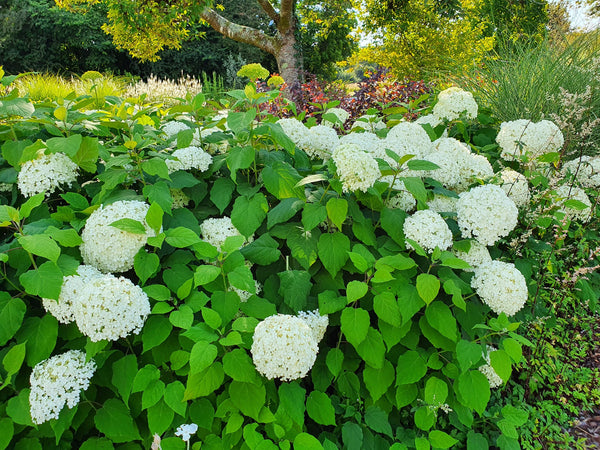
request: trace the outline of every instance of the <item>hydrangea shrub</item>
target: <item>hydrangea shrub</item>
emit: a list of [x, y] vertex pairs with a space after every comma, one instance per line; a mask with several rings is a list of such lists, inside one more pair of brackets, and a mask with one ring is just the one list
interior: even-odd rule
[[[273, 117], [260, 108], [279, 92], [259, 93], [251, 82], [244, 91], [233, 91], [227, 113], [215, 112], [200, 93], [169, 109], [137, 100], [112, 98], [99, 110], [89, 110], [92, 98], [68, 98], [60, 103], [33, 103], [14, 94], [0, 99], [1, 188], [0, 225], [4, 231], [1, 242], [0, 343], [1, 376], [0, 447], [160, 449], [207, 448], [393, 448], [515, 448], [525, 412], [509, 406], [489, 412], [493, 389], [503, 389], [529, 342], [518, 334], [519, 315], [533, 286], [522, 261], [511, 261], [506, 247], [521, 217], [502, 176], [503, 162], [496, 144], [481, 146], [443, 136], [456, 120], [476, 125], [470, 96], [453, 92], [461, 102], [442, 106], [454, 115], [433, 128], [430, 124], [380, 127], [375, 131], [349, 125], [352, 131]], [[588, 204], [562, 191], [540, 198], [549, 221], [597, 217]], [[43, 183], [20, 174], [41, 157], [62, 154], [78, 168], [67, 176], [36, 166]], [[526, 172], [511, 156], [505, 164]], [[431, 157], [446, 147], [453, 149], [437, 159]], [[411, 202], [397, 199], [399, 195], [411, 195]]]

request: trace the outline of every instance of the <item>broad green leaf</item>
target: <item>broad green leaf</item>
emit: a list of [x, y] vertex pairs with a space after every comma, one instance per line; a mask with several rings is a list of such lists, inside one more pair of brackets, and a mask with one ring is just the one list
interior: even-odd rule
[[350, 250], [350, 241], [347, 236], [339, 232], [321, 234], [317, 245], [319, 258], [328, 272], [329, 272], [333, 278], [345, 264], [349, 257], [348, 253]]
[[167, 339], [170, 334], [173, 327], [172, 325], [166, 317], [151, 315], [146, 322], [142, 331], [143, 353], [159, 345]]
[[303, 227], [305, 231], [310, 231], [316, 227], [327, 219], [327, 211], [326, 207], [317, 203], [306, 203], [303, 210], [302, 215], [302, 221]]
[[136, 359], [135, 355], [129, 354], [115, 361], [112, 366], [112, 384], [116, 387], [119, 394], [126, 404], [127, 404], [132, 390], [134, 379], [138, 371], [137, 359]]
[[489, 354], [490, 358], [490, 364], [494, 370], [503, 381], [507, 382], [511, 375], [512, 371], [512, 366], [511, 359], [507, 353], [502, 350], [493, 351]]
[[201, 241], [200, 237], [192, 230], [188, 228], [182, 227], [176, 227], [165, 231], [166, 236], [165, 241], [170, 245], [177, 248], [184, 248], [195, 244]]
[[19, 211], [19, 218], [22, 220], [28, 218], [34, 209], [42, 204], [45, 198], [45, 193], [41, 192], [31, 197], [20, 206]]
[[394, 209], [384, 208], [381, 213], [381, 225], [384, 231], [397, 243], [401, 245], [404, 245], [403, 223], [407, 216], [407, 213], [399, 209]]
[[341, 373], [344, 357], [344, 353], [338, 348], [332, 347], [328, 352], [326, 358], [326, 364], [329, 370], [334, 377], [336, 377]]
[[517, 363], [521, 361], [522, 357], [522, 348], [521, 344], [514, 339], [510, 338], [507, 338], [502, 341], [502, 346], [506, 352], [511, 358], [513, 362]]
[[4, 346], [15, 334], [21, 326], [27, 308], [25, 303], [20, 298], [13, 298], [6, 292], [0, 292], [0, 346]]
[[246, 351], [240, 348], [236, 348], [229, 352], [225, 353], [222, 360], [224, 372], [234, 380], [242, 382], [247, 382], [251, 383], [256, 381], [257, 377], [257, 373], [251, 358]]
[[248, 128], [255, 118], [257, 113], [253, 108], [248, 111], [244, 112], [230, 112], [227, 116], [227, 125], [236, 135]]
[[97, 410], [94, 416], [94, 422], [98, 430], [115, 443], [129, 442], [142, 439], [128, 409], [122, 401], [113, 398], [106, 401], [101, 409]]
[[164, 391], [165, 386], [163, 381], [159, 380], [152, 380], [145, 388], [142, 393], [142, 409], [147, 409], [153, 406], [163, 397]]
[[57, 137], [51, 138], [46, 141], [47, 148], [53, 153], [57, 153], [58, 152], [63, 153], [72, 158], [76, 155], [81, 145], [84, 137], [80, 134], [73, 134], [68, 137]]
[[154, 176], [158, 176], [163, 179], [170, 180], [169, 174], [169, 170], [165, 160], [159, 157], [155, 157], [150, 159], [142, 161], [141, 166], [142, 170], [149, 175]]
[[482, 350], [481, 345], [474, 342], [470, 342], [465, 340], [460, 340], [456, 346], [457, 359], [461, 369], [463, 372], [469, 369], [475, 365], [482, 357]]
[[426, 273], [422, 273], [417, 276], [416, 285], [418, 293], [422, 300], [428, 305], [436, 298], [439, 292], [440, 288], [440, 280], [436, 276]]
[[134, 377], [132, 387], [131, 389], [132, 393], [141, 392], [148, 388], [149, 385], [155, 381], [159, 380], [161, 375], [159, 369], [155, 366], [151, 364], [147, 364], [136, 373]]
[[18, 241], [25, 250], [35, 255], [40, 256], [56, 263], [60, 255], [61, 251], [58, 245], [49, 235], [43, 234], [32, 235], [18, 236]]
[[254, 279], [251, 271], [246, 265], [236, 267], [234, 270], [227, 272], [227, 278], [230, 284], [234, 287], [243, 291], [248, 292], [252, 294], [256, 293], [256, 287]]
[[213, 265], [199, 265], [194, 274], [194, 281], [196, 286], [201, 286], [209, 283], [213, 281], [218, 278], [221, 274], [222, 270], [221, 268]]
[[220, 213], [222, 214], [225, 209], [230, 204], [235, 187], [235, 183], [228, 178], [221, 177], [216, 179], [210, 191], [210, 199], [213, 203], [219, 210]]
[[529, 417], [529, 413], [525, 410], [517, 408], [511, 405], [507, 405], [502, 408], [502, 416], [508, 421], [516, 427], [520, 427], [526, 424]]
[[401, 408], [410, 404], [416, 399], [419, 392], [416, 384], [406, 384], [397, 386], [395, 399], [396, 401], [396, 407]]
[[59, 297], [63, 281], [63, 273], [55, 262], [47, 261], [35, 269], [30, 270], [20, 275], [19, 280], [28, 294], [44, 298], [55, 299]]
[[[169, 215], [172, 208], [173, 200], [170, 190], [167, 184], [163, 181], [160, 181], [153, 184], [147, 184], [143, 189], [143, 194], [147, 199], [149, 204], [157, 203], [161, 208], [165, 213], [166, 211]], [[122, 182], [122, 180], [118, 182]]]
[[71, 157], [71, 158], [80, 168], [89, 173], [96, 173], [97, 168], [96, 163], [98, 161], [99, 153], [99, 147], [98, 138], [87, 137], [84, 137], [80, 146], [75, 155]]
[[395, 377], [395, 371], [393, 366], [389, 361], [384, 360], [382, 367], [378, 369], [376, 369], [368, 365], [363, 369], [363, 380], [374, 402], [375, 402], [385, 394], [394, 381]]
[[357, 352], [367, 364], [377, 369], [382, 369], [385, 356], [386, 350], [381, 333], [370, 326], [366, 337], [356, 348]]
[[427, 365], [425, 360], [417, 351], [409, 350], [399, 356], [396, 371], [396, 385], [411, 384], [420, 380], [427, 372]]
[[243, 414], [256, 420], [258, 420], [261, 408], [265, 405], [266, 395], [266, 390], [263, 384], [257, 385], [253, 383], [238, 382], [234, 380], [230, 384], [228, 389], [230, 398], [232, 402]]
[[419, 406], [414, 413], [414, 417], [415, 425], [420, 429], [426, 431], [430, 430], [434, 426], [436, 422], [437, 417], [435, 412], [427, 406]]
[[467, 435], [467, 450], [488, 450], [489, 446], [488, 442], [485, 436], [479, 433], [475, 433], [474, 431], [470, 430]]
[[72, 228], [64, 229], [59, 229], [53, 226], [49, 226], [44, 232], [53, 238], [56, 241], [63, 247], [77, 247], [82, 243], [82, 239], [79, 235], [76, 230]]
[[381, 320], [395, 327], [399, 327], [402, 323], [402, 319], [399, 306], [398, 305], [398, 301], [393, 293], [387, 291], [375, 296], [373, 300], [373, 309], [379, 318]]
[[302, 209], [304, 205], [304, 201], [294, 198], [285, 198], [267, 213], [267, 228], [271, 228], [277, 224], [289, 221], [296, 213]]
[[348, 211], [348, 203], [345, 199], [339, 198], [330, 198], [326, 205], [327, 214], [332, 223], [341, 231], [343, 223], [346, 219]]
[[393, 432], [386, 412], [376, 406], [371, 406], [366, 409], [365, 415], [365, 422], [367, 426], [377, 433], [381, 433], [389, 437], [393, 437]]
[[429, 324], [442, 335], [455, 342], [459, 338], [456, 320], [449, 307], [444, 303], [440, 301], [436, 301], [428, 305], [425, 311], [425, 315]]
[[182, 417], [185, 417], [187, 408], [187, 403], [183, 400], [185, 391], [185, 387], [180, 381], [174, 381], [167, 385], [165, 389], [164, 396], [164, 400], [167, 405], [176, 413]]
[[293, 448], [296, 450], [321, 450], [324, 448], [317, 438], [305, 432], [300, 432], [302, 433], [297, 434], [293, 442]]
[[344, 448], [351, 450], [361, 450], [363, 447], [363, 440], [364, 438], [362, 429], [357, 423], [351, 422], [345, 422], [342, 427], [342, 440], [344, 444]]
[[251, 236], [263, 222], [269, 209], [266, 198], [261, 192], [250, 197], [241, 196], [236, 199], [231, 214], [231, 219], [233, 224], [241, 234], [247, 237]]
[[280, 286], [278, 292], [283, 298], [285, 303], [296, 312], [304, 310], [306, 309], [308, 296], [312, 288], [311, 277], [310, 273], [306, 271], [294, 270], [286, 270], [288, 271], [279, 272], [278, 276], [280, 280]]
[[486, 376], [477, 370], [470, 370], [470, 371], [462, 373], [457, 380], [457, 388], [460, 395], [465, 406], [473, 409], [481, 415], [485, 409], [490, 398], [490, 386]]
[[413, 177], [406, 177], [401, 179], [403, 181], [406, 188], [419, 202], [426, 203], [427, 201], [427, 191], [421, 178]]
[[184, 401], [191, 400], [201, 397], [207, 396], [211, 394], [219, 388], [223, 382], [224, 378], [224, 373], [222, 365], [218, 362], [215, 362], [202, 372], [188, 375], [188, 378], [184, 397]]
[[26, 352], [26, 347], [25, 343], [20, 343], [22, 344], [13, 345], [3, 357], [2, 362], [4, 368], [6, 372], [6, 382], [9, 382], [11, 377], [19, 371], [24, 361]]
[[30, 388], [25, 388], [20, 391], [18, 395], [10, 398], [6, 403], [6, 414], [9, 416], [13, 423], [33, 427], [34, 425], [31, 417], [29, 400]]
[[343, 309], [341, 316], [341, 330], [344, 334], [349, 342], [356, 347], [362, 342], [364, 341], [367, 336], [369, 330], [370, 320], [369, 313], [365, 310], [361, 308], [348, 308]]
[[108, 224], [115, 228], [134, 234], [146, 235], [146, 230], [143, 224], [136, 220], [128, 218], [123, 218]]
[[58, 334], [58, 321], [48, 313], [40, 318], [36, 317], [27, 317], [17, 335], [17, 341], [20, 343], [26, 341], [26, 359], [28, 367], [33, 367], [38, 363], [50, 357], [56, 345]]
[[434, 376], [427, 379], [425, 386], [424, 398], [426, 403], [432, 406], [438, 406], [444, 404], [448, 395], [448, 386], [446, 382]]
[[321, 235], [320, 231], [316, 229], [310, 232], [304, 232], [299, 229], [292, 229], [288, 234], [286, 243], [291, 251], [292, 257], [296, 259], [305, 270], [308, 270], [317, 261], [318, 255], [318, 242]]
[[13, 437], [14, 431], [14, 426], [12, 420], [6, 417], [0, 419], [0, 449], [5, 450], [11, 442]]
[[455, 445], [459, 441], [442, 431], [438, 430], [432, 430], [429, 434], [429, 440], [431, 444], [434, 448], [445, 449], [450, 448]]
[[278, 243], [267, 233], [263, 234], [257, 239], [240, 249], [241, 252], [247, 260], [253, 263], [261, 265], [269, 265], [276, 261], [281, 257], [281, 253], [278, 247]]
[[154, 253], [149, 253], [142, 247], [135, 256], [134, 259], [134, 269], [136, 274], [139, 278], [142, 285], [152, 276], [158, 271], [160, 265], [160, 261], [158, 255]]
[[192, 326], [194, 318], [194, 313], [192, 309], [187, 305], [184, 304], [179, 306], [176, 310], [172, 311], [169, 316], [169, 321], [176, 327], [188, 330]]
[[189, 363], [190, 365], [190, 375], [192, 375], [201, 372], [210, 366], [216, 358], [218, 353], [217, 347], [204, 341], [200, 341], [195, 343], [191, 350]]
[[316, 422], [321, 425], [336, 425], [334, 408], [328, 395], [320, 391], [314, 390], [309, 395], [306, 402], [306, 410], [309, 416]]
[[365, 282], [354, 280], [348, 283], [346, 287], [346, 295], [348, 303], [352, 303], [352, 302], [356, 301], [365, 296], [368, 291], [368, 286]]
[[407, 162], [407, 164], [409, 169], [417, 171], [419, 170], [424, 171], [429, 171], [439, 169], [440, 167], [436, 164], [429, 161], [423, 160], [418, 160], [412, 159]]
[[230, 149], [227, 153], [227, 165], [230, 170], [231, 179], [236, 183], [236, 174], [237, 170], [242, 169], [246, 169], [250, 167], [254, 161], [255, 157], [255, 151], [252, 146], [248, 146], [242, 147], [237, 146]]
[[147, 410], [148, 424], [151, 433], [162, 434], [169, 429], [174, 418], [174, 410], [161, 399]]
[[305, 198], [304, 188], [296, 185], [302, 178], [298, 173], [294, 167], [287, 163], [282, 161], [276, 161], [272, 164], [267, 166], [262, 170], [261, 174], [266, 190], [280, 200], [286, 198], [294, 197], [301, 199]]

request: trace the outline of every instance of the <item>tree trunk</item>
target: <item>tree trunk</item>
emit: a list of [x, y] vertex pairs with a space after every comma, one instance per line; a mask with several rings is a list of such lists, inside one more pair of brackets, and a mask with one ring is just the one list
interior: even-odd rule
[[289, 88], [301, 82], [300, 51], [296, 46], [296, 41], [293, 27], [283, 36], [279, 38], [280, 45], [279, 49], [274, 54], [278, 67], [279, 72]]

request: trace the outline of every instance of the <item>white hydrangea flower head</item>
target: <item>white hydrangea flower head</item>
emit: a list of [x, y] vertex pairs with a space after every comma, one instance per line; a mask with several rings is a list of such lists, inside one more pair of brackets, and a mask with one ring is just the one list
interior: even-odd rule
[[[229, 142], [225, 139], [220, 142], [205, 144], [205, 148], [208, 153], [212, 155], [217, 154], [226, 154], [229, 148]], [[224, 131], [217, 127], [211, 127], [202, 129], [199, 134], [199, 138], [195, 138], [192, 142], [193, 145], [199, 145], [200, 141], [204, 142], [205, 138], [216, 132], [222, 132]], [[197, 142], [199, 144], [194, 144]]]
[[[417, 118], [414, 123], [421, 124], [427, 124], [434, 128], [441, 124], [443, 120], [439, 117], [433, 114], [427, 114], [429, 115], [424, 115]], [[447, 135], [447, 130], [445, 132]]]
[[[447, 224], [440, 214], [430, 210], [420, 210], [405, 219], [404, 226], [404, 233], [406, 238], [414, 241], [420, 245], [425, 251], [432, 252], [437, 246], [442, 250], [446, 250], [452, 246], [452, 233]], [[410, 243], [406, 243], [408, 248], [413, 248]]]
[[445, 212], [448, 213], [456, 213], [456, 204], [459, 198], [455, 197], [450, 197], [445, 195], [439, 194], [434, 194], [434, 198], [426, 203], [429, 209], [439, 213]]
[[596, 188], [600, 187], [600, 157], [583, 156], [567, 162], [562, 166], [562, 171], [563, 177], [570, 173], [570, 174], [574, 175], [576, 180], [584, 187], [589, 188]]
[[[116, 273], [128, 271], [133, 267], [135, 254], [147, 243], [147, 238], [155, 235], [154, 231], [150, 228], [145, 219], [149, 206], [146, 202], [131, 200], [122, 200], [106, 206], [101, 206], [91, 214], [87, 220], [81, 236], [83, 242], [80, 246], [80, 251], [83, 258], [84, 264], [93, 266], [105, 273]], [[146, 234], [137, 234], [118, 229], [109, 224], [124, 218], [132, 219], [141, 222], [146, 230]]]
[[376, 134], [369, 132], [352, 132], [339, 137], [338, 145], [347, 144], [352, 144], [356, 145], [364, 151], [369, 153], [376, 158], [383, 158], [385, 154], [385, 141], [377, 136]]
[[478, 111], [478, 106], [471, 92], [465, 91], [457, 87], [451, 87], [439, 93], [437, 102], [432, 110], [432, 114], [443, 120], [451, 121], [459, 118], [464, 113], [466, 118], [471, 119], [476, 119]]
[[503, 384], [503, 380], [495, 371], [491, 365], [490, 358], [490, 354], [497, 349], [492, 346], [487, 345], [487, 353], [484, 353], [483, 356], [487, 364], [479, 367], [478, 370], [485, 375], [492, 389], [499, 387]]
[[[559, 210], [561, 210], [569, 220], [574, 220], [584, 222], [588, 222], [592, 216], [592, 204], [584, 190], [575, 186], [563, 185], [556, 188], [556, 195], [558, 202]], [[565, 204], [569, 200], [576, 200], [581, 202], [586, 205], [586, 208], [579, 210]]]
[[481, 155], [473, 154], [469, 148], [463, 143], [453, 138], [441, 138], [432, 143], [433, 151], [423, 159], [438, 164], [439, 169], [426, 172], [426, 175], [440, 182], [448, 189], [453, 189], [459, 192], [465, 191], [474, 179], [483, 179], [493, 175], [493, 169], [487, 158]]
[[516, 268], [514, 264], [500, 261], [492, 261], [482, 264], [476, 268], [475, 273], [471, 281], [471, 285], [484, 303], [486, 304], [497, 314], [505, 313], [507, 316], [511, 316], [523, 308], [527, 300], [528, 296], [527, 286], [525, 278], [520, 271]]
[[177, 135], [181, 131], [192, 129], [188, 125], [182, 122], [176, 121], [168, 121], [161, 126], [161, 130], [165, 133], [168, 139], [173, 137]]
[[512, 199], [518, 208], [522, 208], [529, 205], [531, 196], [527, 179], [524, 175], [514, 170], [508, 168], [501, 171], [501, 186], [508, 196], [508, 197]]
[[[385, 139], [385, 147], [391, 150], [401, 158], [406, 155], [415, 155], [415, 159], [421, 159], [427, 155], [432, 151], [432, 143], [427, 133], [420, 124], [413, 122], [401, 122], [391, 128]], [[382, 157], [389, 163], [391, 167], [397, 167], [397, 163], [384, 153]]]
[[321, 159], [325, 161], [329, 159], [333, 151], [337, 146], [339, 142], [339, 138], [334, 129], [325, 125], [318, 125], [308, 129], [308, 139], [301, 148], [306, 152], [309, 157]]
[[321, 341], [323, 338], [329, 323], [328, 315], [321, 315], [317, 309], [313, 311], [300, 311], [297, 316], [301, 319], [304, 320], [311, 329], [313, 333], [313, 336], [317, 343]]
[[281, 118], [276, 123], [280, 125], [285, 133], [292, 141], [298, 147], [302, 149], [306, 148], [309, 143], [309, 132], [307, 127], [300, 121], [294, 118]]
[[564, 138], [560, 129], [551, 121], [545, 120], [535, 123], [525, 119], [521, 119], [502, 123], [498, 134], [496, 140], [501, 149], [501, 156], [507, 160], [515, 160], [527, 153], [532, 160], [546, 153], [555, 152], [559, 152], [564, 143]]
[[221, 218], [209, 218], [204, 220], [200, 226], [202, 239], [220, 250], [226, 239], [232, 236], [242, 236], [242, 235], [233, 224], [230, 217], [225, 216]]
[[506, 236], [517, 226], [518, 212], [516, 205], [506, 194], [502, 188], [496, 185], [489, 184], [475, 187], [469, 191], [461, 193], [456, 204], [456, 209], [459, 227], [464, 238], [474, 238], [484, 245], [492, 245], [502, 237]]
[[132, 283], [129, 279], [122, 277], [116, 277], [110, 274], [106, 274], [101, 277], [93, 278], [86, 283], [79, 296], [74, 298], [72, 308], [74, 318], [79, 330], [93, 342], [104, 340], [116, 340], [127, 336], [132, 333], [137, 334], [141, 331], [150, 312], [150, 305], [147, 294], [138, 286]]
[[[394, 209], [400, 209], [409, 212], [415, 209], [417, 202], [413, 194], [408, 191], [405, 186], [403, 181], [396, 180], [393, 187], [398, 192], [393, 195], [389, 200], [387, 207]], [[394, 178], [392, 177], [384, 177], [384, 181], [386, 181], [385, 178]]]
[[[239, 297], [241, 302], [247, 302], [248, 300], [253, 294], [247, 291], [242, 290], [238, 288], [231, 286], [231, 289], [238, 294]], [[255, 294], [257, 295], [261, 292], [262, 288], [262, 286], [259, 282], [255, 280]]]
[[[350, 113], [343, 109], [334, 107], [335, 108], [330, 108], [324, 112], [326, 113], [324, 114], [334, 114], [342, 123], [343, 124], [349, 119], [350, 115]], [[324, 126], [333, 127], [334, 123], [325, 119], [321, 122]], [[336, 124], [334, 125], [338, 126], [340, 125]]]
[[363, 115], [356, 119], [351, 128], [352, 130], [357, 129], [362, 129], [368, 132], [374, 133], [378, 130], [386, 128], [386, 125], [382, 118], [374, 114], [367, 114]]
[[190, 203], [191, 199], [184, 193], [182, 189], [171, 188], [170, 193], [173, 200], [172, 209], [178, 209], [186, 207]]
[[460, 251], [454, 251], [455, 256], [467, 262], [474, 269], [465, 269], [466, 271], [471, 272], [475, 269], [483, 264], [487, 263], [492, 261], [489, 251], [486, 246], [482, 244], [475, 240], [472, 240], [471, 244], [468, 252]]
[[313, 366], [318, 352], [318, 344], [315, 339], [313, 331], [304, 319], [290, 315], [278, 314], [266, 318], [257, 325], [254, 332], [251, 352], [256, 370], [269, 379], [278, 378], [284, 381], [289, 381], [304, 377]]
[[0, 182], [0, 193], [5, 192], [11, 192], [13, 187], [13, 183], [10, 183]]
[[368, 188], [373, 186], [373, 185], [381, 175], [378, 164], [372, 155], [362, 150], [356, 144], [342, 144], [335, 149], [332, 156], [337, 168], [337, 172], [341, 180], [344, 192], [353, 192], [359, 190], [365, 193]]
[[179, 170], [187, 170], [196, 169], [202, 172], [208, 170], [212, 161], [212, 156], [201, 148], [193, 146], [181, 148], [174, 151], [171, 155], [174, 159], [169, 159], [165, 160], [169, 174]]
[[63, 278], [63, 282], [58, 300], [43, 298], [42, 301], [45, 310], [55, 317], [60, 323], [67, 324], [72, 322], [76, 319], [73, 314], [73, 302], [81, 295], [83, 290], [87, 283], [96, 278], [102, 277], [104, 275], [94, 267], [87, 265], [79, 265], [76, 275], [70, 275]]
[[75, 350], [71, 350], [59, 355], [54, 356], [39, 363], [34, 367], [30, 377], [31, 390], [29, 396], [30, 412], [32, 420], [35, 424], [41, 424], [52, 419], [58, 419], [60, 411], [64, 408], [65, 404], [71, 409], [79, 403], [81, 390], [86, 390], [89, 386], [89, 380], [95, 373], [96, 365], [93, 360], [86, 362], [85, 353]]
[[47, 197], [62, 185], [71, 186], [76, 181], [78, 173], [78, 166], [68, 156], [63, 153], [58, 152], [49, 154], [41, 154], [35, 159], [23, 163], [18, 174], [17, 183], [19, 190], [24, 197], [30, 197], [42, 192], [46, 192]]

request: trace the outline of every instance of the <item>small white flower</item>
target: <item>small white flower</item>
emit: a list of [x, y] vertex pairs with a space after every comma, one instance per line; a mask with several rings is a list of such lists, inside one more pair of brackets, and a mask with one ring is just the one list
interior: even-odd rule
[[372, 155], [364, 151], [359, 147], [354, 144], [341, 144], [333, 152], [332, 158], [336, 165], [338, 174], [340, 178], [344, 192], [353, 192], [358, 190], [366, 192], [369, 187], [372, 187], [375, 182], [381, 175], [378, 164]]
[[175, 435], [181, 437], [184, 442], [189, 442], [191, 435], [196, 433], [198, 429], [198, 425], [194, 423], [190, 424], [183, 424], [178, 427], [175, 433]]
[[489, 345], [487, 347], [487, 353], [484, 353], [483, 356], [487, 364], [479, 367], [478, 370], [485, 375], [492, 389], [501, 386], [503, 382], [502, 378], [498, 375], [491, 365], [491, 361], [490, 354], [498, 349], [494, 347]]
[[212, 156], [199, 147], [191, 146], [190, 147], [182, 148], [176, 150], [171, 154], [175, 159], [169, 159], [165, 160], [169, 173], [172, 173], [179, 170], [186, 170], [197, 169], [202, 172], [208, 170], [212, 161]]

